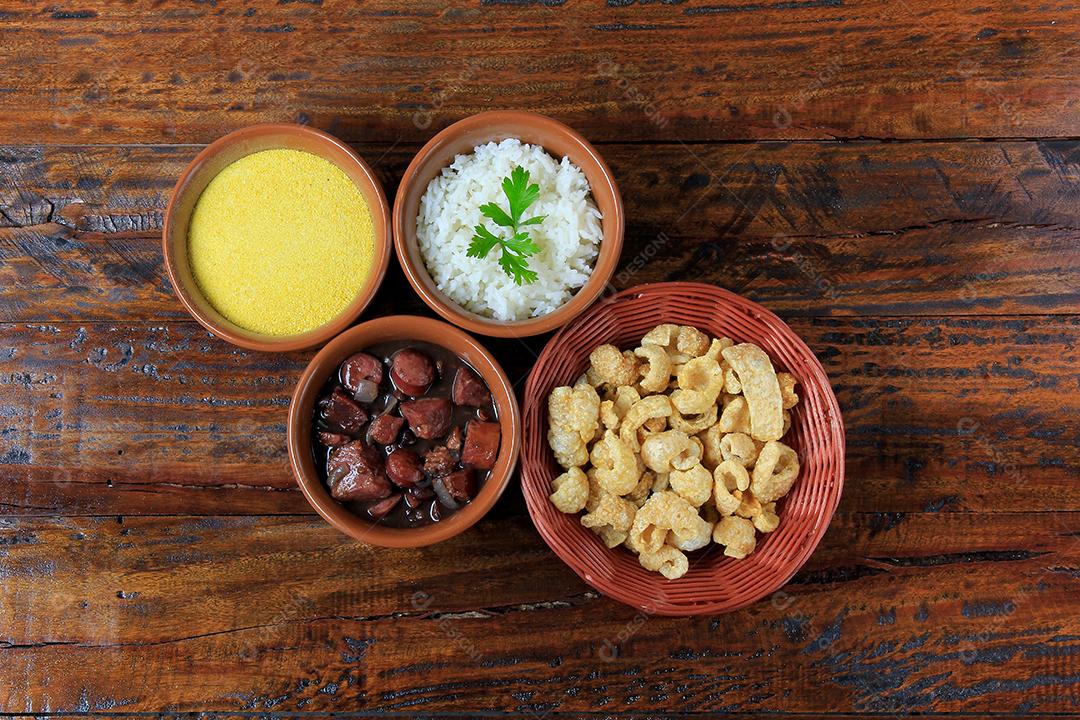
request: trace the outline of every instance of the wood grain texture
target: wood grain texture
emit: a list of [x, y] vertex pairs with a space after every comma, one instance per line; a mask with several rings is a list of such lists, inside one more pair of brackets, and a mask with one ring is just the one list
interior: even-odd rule
[[419, 3], [361, 6], [331, 1], [252, 7], [164, 2], [149, 13], [114, 3], [84, 8], [21, 2], [4, 11], [5, 34], [0, 69], [0, 142], [207, 142], [231, 129], [258, 122], [309, 122], [350, 140], [418, 141], [454, 119], [496, 107], [539, 109], [564, 119], [595, 140], [694, 140], [859, 137], [910, 138], [1080, 136], [1075, 82], [1080, 21], [1061, 4], [988, 6], [971, 0], [945, 4], [924, 0], [809, 0], [798, 2], [610, 2], [605, 5], [561, 2]]
[[716, 618], [652, 619], [591, 593], [520, 523], [486, 519], [470, 533], [425, 551], [374, 550], [353, 544], [312, 518], [9, 519], [0, 525], [5, 587], [0, 604], [7, 617], [0, 646], [0, 708], [5, 712], [187, 710], [309, 711], [348, 710], [435, 712], [464, 707], [515, 712], [664, 712], [668, 710], [801, 712], [864, 711], [1067, 712], [1080, 698], [1080, 678], [1071, 660], [1080, 649], [1074, 605], [1080, 561], [1080, 513], [915, 513], [896, 524], [882, 525], [873, 514], [840, 513], [810, 563], [781, 594], [742, 611]]
[[[274, 355], [245, 352], [216, 339], [190, 321], [159, 326], [82, 323], [0, 325], [0, 354], [13, 369], [0, 374], [0, 467], [7, 481], [0, 485], [0, 502], [8, 514], [243, 514], [309, 512], [293, 483], [285, 449], [285, 421], [292, 388], [312, 352]], [[839, 399], [847, 429], [847, 482], [841, 507], [853, 511], [899, 513], [926, 510], [1080, 510], [1080, 377], [1077, 373], [1080, 317], [1022, 318], [791, 318], [792, 327], [821, 358]], [[520, 391], [541, 339], [525, 344], [512, 340], [487, 342]]]
[[[1062, 142], [843, 144], [812, 143], [679, 146], [610, 145], [602, 148], [619, 181], [627, 207], [626, 245], [612, 284], [619, 288], [660, 280], [698, 280], [732, 288], [786, 315], [895, 315], [1080, 313], [1080, 143]], [[170, 147], [10, 147], [0, 149], [0, 170], [11, 179], [0, 187], [0, 258], [0, 320], [35, 322], [81, 319], [157, 322], [185, 317], [161, 266], [159, 232], [172, 183], [199, 148]], [[359, 149], [375, 166], [390, 197], [416, 148], [368, 145]], [[397, 286], [399, 273], [386, 282]]]
[[[249, 718], [300, 712], [433, 717], [891, 717], [912, 712], [938, 716], [1077, 717], [1080, 699], [1080, 197], [1080, 14], [1069, 4], [843, 0], [652, 0], [353, 3], [334, 0], [246, 4], [162, 1], [152, 6], [10, 2], [0, 9], [0, 714], [242, 713]], [[315, 516], [291, 480], [285, 450], [285, 416], [293, 384], [312, 353], [249, 354], [215, 339], [184, 315], [160, 266], [161, 216], [176, 177], [204, 144], [235, 128], [267, 121], [313, 124], [355, 144], [392, 194], [414, 152], [439, 128], [475, 112], [503, 107], [535, 110], [569, 123], [595, 143], [614, 171], [627, 206], [626, 246], [612, 286], [692, 279], [732, 288], [781, 314], [820, 357], [841, 402], [847, 436], [847, 480], [841, 506], [818, 550], [785, 590], [745, 610], [715, 618], [653, 619], [596, 595], [549, 552], [532, 527], [515, 483], [487, 517], [463, 536], [421, 551], [381, 550], [354, 544]], [[395, 266], [366, 316], [426, 311]], [[484, 341], [520, 386], [545, 338]]]

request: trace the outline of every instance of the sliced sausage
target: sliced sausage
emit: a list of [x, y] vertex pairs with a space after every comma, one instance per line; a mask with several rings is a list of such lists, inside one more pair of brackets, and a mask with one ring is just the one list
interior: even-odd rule
[[451, 496], [457, 501], [463, 503], [471, 500], [476, 491], [476, 483], [474, 473], [469, 469], [464, 469], [451, 473], [442, 479], [442, 483]]
[[396, 416], [384, 414], [373, 419], [368, 429], [369, 437], [375, 442], [385, 446], [392, 445], [396, 440], [404, 424], [404, 418]]
[[390, 513], [402, 498], [402, 494], [394, 494], [387, 498], [370, 505], [367, 509], [368, 514], [374, 519], [379, 520], [383, 518]]
[[424, 463], [423, 467], [424, 473], [431, 477], [438, 477], [446, 475], [452, 471], [458, 462], [455, 457], [448, 448], [441, 446], [437, 446], [427, 451], [424, 455]]
[[319, 410], [320, 416], [331, 430], [339, 431], [354, 436], [359, 435], [368, 419], [368, 413], [349, 396], [345, 392], [340, 386], [336, 386], [330, 395], [326, 396], [319, 401]]
[[424, 479], [419, 456], [411, 450], [405, 449], [398, 449], [387, 456], [385, 463], [386, 473], [392, 482], [400, 487], [407, 488], [412, 487]]
[[452, 417], [452, 405], [449, 399], [443, 398], [424, 398], [400, 403], [401, 412], [408, 423], [409, 427], [418, 438], [430, 440], [445, 435], [449, 429]]
[[462, 464], [470, 467], [489, 470], [493, 467], [498, 454], [501, 436], [500, 423], [471, 420], [467, 423], [463, 450], [461, 456]]
[[318, 441], [323, 445], [327, 447], [337, 447], [349, 443], [353, 439], [349, 436], [344, 434], [325, 431], [319, 431], [317, 434]]
[[358, 352], [348, 358], [339, 366], [339, 382], [354, 394], [358, 390], [358, 380], [369, 380], [377, 385], [383, 381], [384, 373], [382, 362], [373, 355], [363, 352]]
[[469, 368], [460, 367], [455, 376], [452, 391], [452, 399], [455, 404], [476, 407], [485, 406], [491, 402], [491, 394], [481, 378]]
[[417, 396], [423, 395], [434, 380], [436, 375], [435, 365], [427, 355], [410, 347], [399, 351], [391, 357], [391, 363], [390, 376], [396, 386], [408, 395]]
[[347, 501], [361, 501], [382, 499], [390, 495], [392, 491], [391, 485], [385, 474], [382, 460], [379, 452], [362, 441], [358, 440], [333, 449], [328, 458], [327, 471], [331, 494], [335, 499]]

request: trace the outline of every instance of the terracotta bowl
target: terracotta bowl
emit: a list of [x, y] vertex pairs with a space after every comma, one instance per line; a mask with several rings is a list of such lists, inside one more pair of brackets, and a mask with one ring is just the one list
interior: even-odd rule
[[[409, 165], [399, 186], [394, 205], [394, 240], [398, 259], [411, 284], [424, 301], [443, 318], [472, 332], [499, 337], [521, 337], [539, 334], [560, 327], [591, 305], [604, 290], [617, 264], [623, 243], [624, 223], [622, 200], [611, 171], [592, 145], [571, 128], [548, 117], [518, 111], [495, 111], [474, 115], [451, 125], [434, 136], [420, 151]], [[541, 146], [556, 158], [567, 157], [584, 172], [590, 184], [593, 198], [603, 216], [602, 223], [603, 234], [595, 267], [588, 281], [567, 303], [547, 315], [519, 321], [500, 321], [466, 310], [437, 288], [422, 259], [416, 236], [416, 222], [420, 200], [430, 183], [457, 155], [470, 153], [477, 145], [516, 137], [524, 142]]]
[[[519, 407], [510, 382], [497, 362], [476, 340], [455, 327], [434, 319], [412, 316], [388, 316], [361, 323], [338, 336], [319, 351], [302, 374], [292, 398], [288, 419], [288, 450], [295, 478], [307, 499], [319, 514], [337, 529], [359, 541], [369, 544], [390, 547], [420, 547], [443, 541], [466, 530], [487, 513], [503, 493], [516, 466], [521, 443], [521, 420]], [[492, 392], [501, 429], [502, 441], [496, 463], [476, 497], [463, 508], [439, 523], [417, 528], [394, 528], [381, 525], [354, 513], [332, 498], [323, 480], [317, 472], [312, 452], [312, 417], [320, 391], [345, 358], [374, 344], [400, 340], [425, 341], [445, 348], [457, 354], [478, 372]]]
[[[543, 539], [583, 580], [603, 594], [651, 614], [678, 616], [723, 613], [746, 606], [780, 589], [808, 559], [826, 530], [839, 501], [844, 479], [844, 430], [839, 407], [824, 370], [810, 349], [776, 316], [759, 305], [720, 288], [694, 283], [662, 283], [625, 290], [598, 304], [554, 336], [539, 357], [526, 386], [523, 488], [530, 514]], [[743, 561], [726, 558], [718, 546], [689, 554], [690, 570], [681, 579], [670, 581], [641, 567], [633, 553], [621, 547], [610, 549], [579, 522], [579, 516], [560, 513], [549, 501], [551, 479], [561, 472], [547, 444], [547, 398], [552, 388], [572, 383], [587, 367], [590, 350], [606, 342], [625, 348], [635, 347], [645, 333], [660, 323], [690, 324], [712, 335], [756, 343], [770, 355], [777, 369], [792, 373], [798, 381], [799, 404], [792, 410], [792, 429], [783, 441], [799, 452], [801, 473], [791, 492], [778, 503], [779, 529], [758, 537], [757, 549]]]
[[[199, 153], [182, 174], [175, 187], [164, 217], [163, 236], [164, 263], [174, 289], [183, 304], [197, 321], [217, 336], [238, 346], [254, 350], [279, 352], [301, 349], [322, 344], [350, 325], [371, 301], [386, 272], [391, 248], [389, 207], [380, 183], [368, 165], [344, 143], [325, 133], [302, 125], [268, 124], [243, 128], [218, 139]], [[242, 328], [225, 318], [213, 308], [200, 291], [190, 269], [187, 253], [188, 222], [199, 196], [214, 177], [228, 165], [247, 155], [268, 149], [289, 149], [309, 152], [332, 162], [349, 176], [361, 192], [371, 211], [374, 229], [374, 259], [369, 276], [354, 299], [339, 316], [324, 325], [301, 334], [282, 336], [265, 335]]]

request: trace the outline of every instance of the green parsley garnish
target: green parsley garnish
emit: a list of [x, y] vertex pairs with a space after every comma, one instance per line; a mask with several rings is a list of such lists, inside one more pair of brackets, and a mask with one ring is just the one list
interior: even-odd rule
[[482, 214], [500, 227], [509, 228], [510, 238], [504, 238], [491, 232], [483, 225], [477, 225], [467, 253], [468, 257], [484, 258], [495, 246], [501, 246], [502, 253], [498, 263], [507, 275], [518, 285], [535, 282], [539, 276], [528, 267], [528, 257], [539, 252], [539, 248], [533, 241], [528, 232], [520, 229], [527, 226], [540, 224], [547, 216], [535, 216], [526, 220], [520, 219], [526, 209], [538, 199], [539, 189], [537, 184], [529, 185], [529, 172], [520, 166], [516, 166], [509, 177], [503, 179], [502, 188], [507, 198], [510, 212], [505, 211], [494, 203], [488, 203], [479, 207]]

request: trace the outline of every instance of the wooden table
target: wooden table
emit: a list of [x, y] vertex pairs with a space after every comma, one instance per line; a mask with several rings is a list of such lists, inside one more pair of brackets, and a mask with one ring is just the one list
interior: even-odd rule
[[[737, 713], [819, 717], [834, 714], [1080, 712], [1080, 158], [1080, 15], [1072, 5], [868, 0], [597, 2], [486, 0], [445, 8], [434, 2], [284, 2], [274, 5], [162, 2], [154, 6], [10, 3], [0, 13], [0, 710], [7, 713], [198, 711], [577, 715]], [[293, 385], [312, 352], [266, 355], [241, 351], [210, 336], [184, 313], [163, 273], [159, 248], [162, 213], [174, 181], [201, 146], [232, 129], [268, 120], [307, 123], [349, 140], [379, 172], [389, 195], [419, 144], [455, 119], [490, 108], [524, 108], [563, 119], [595, 143], [618, 177], [627, 208], [626, 246], [615, 285], [693, 278], [733, 289], [778, 312], [817, 352], [841, 401], [847, 430], [847, 482], [841, 506], [819, 550], [783, 592], [738, 613], [693, 619], [646, 618], [591, 591], [549, 551], [532, 527], [515, 484], [487, 519], [454, 541], [421, 551], [382, 550], [355, 545], [316, 517], [295, 487], [285, 459], [285, 415]], [[426, 313], [395, 266], [368, 317], [391, 312]], [[520, 383], [532, 360], [513, 340], [487, 343]]]

